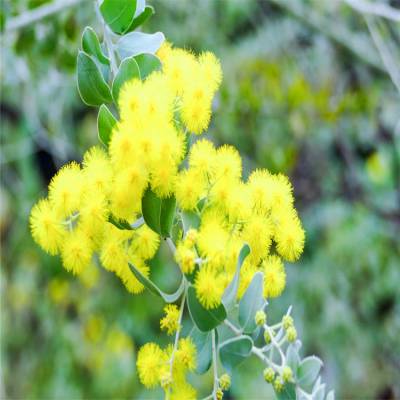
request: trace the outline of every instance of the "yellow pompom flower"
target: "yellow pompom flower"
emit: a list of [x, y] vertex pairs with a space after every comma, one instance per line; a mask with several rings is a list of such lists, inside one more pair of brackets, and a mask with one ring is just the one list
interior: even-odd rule
[[201, 256], [206, 258], [210, 264], [217, 265], [221, 264], [223, 261], [226, 253], [226, 249], [229, 238], [229, 234], [228, 232], [221, 223], [220, 219], [216, 216], [211, 216], [206, 219], [204, 217], [198, 234], [197, 243]]
[[32, 236], [36, 243], [40, 245], [45, 251], [52, 255], [54, 255], [58, 253], [64, 237], [66, 233], [64, 226], [62, 225], [58, 216], [48, 199], [42, 199], [33, 207], [30, 216], [30, 225]]
[[271, 174], [265, 169], [257, 169], [251, 173], [248, 179], [247, 184], [249, 188], [249, 194], [252, 207], [257, 211], [265, 212], [270, 208], [270, 203], [268, 197], [268, 191], [269, 185], [271, 178]]
[[274, 238], [277, 244], [277, 252], [286, 260], [292, 262], [296, 261], [299, 258], [303, 251], [305, 239], [305, 233], [301, 225], [301, 223], [294, 209], [290, 209], [287, 211], [282, 211], [277, 218], [277, 225], [275, 229], [275, 233]]
[[143, 87], [144, 83], [139, 79], [133, 79], [124, 83], [124, 84], [121, 88], [118, 99], [118, 104], [121, 117], [121, 120], [128, 120], [130, 121], [135, 119], [137, 120], [143, 117], [144, 111], [144, 104], [142, 100]]
[[196, 347], [190, 337], [186, 337], [179, 340], [178, 347], [175, 357], [175, 361], [179, 369], [187, 370], [192, 371], [196, 368]]
[[167, 304], [164, 308], [165, 316], [160, 321], [160, 326], [161, 330], [165, 330], [169, 336], [175, 333], [179, 328], [179, 310], [177, 306], [172, 304]]
[[171, 55], [172, 50], [172, 46], [171, 43], [166, 40], [165, 40], [157, 51], [156, 54], [156, 55], [160, 60], [163, 63], [167, 57]]
[[223, 277], [216, 272], [215, 269], [208, 265], [204, 265], [201, 269], [197, 271], [194, 285], [196, 292], [197, 297], [201, 304], [207, 309], [212, 309], [217, 307], [221, 302], [222, 295], [224, 291]]
[[105, 150], [104, 150], [98, 146], [95, 146], [86, 151], [83, 160], [83, 171], [86, 183], [87, 191], [91, 193], [96, 192], [97, 196], [102, 196], [108, 198], [111, 187], [111, 183], [113, 178], [113, 173], [110, 160]]
[[62, 260], [64, 268], [74, 274], [80, 274], [84, 268], [88, 266], [91, 262], [93, 251], [92, 245], [90, 240], [81, 229], [76, 229], [73, 231], [68, 233], [65, 238], [63, 246], [61, 252]]
[[175, 254], [175, 259], [180, 266], [183, 273], [187, 274], [191, 274], [193, 272], [195, 265], [196, 254], [193, 250], [187, 247], [182, 243], [180, 243], [177, 247]]
[[179, 381], [173, 383], [169, 397], [166, 397], [170, 400], [196, 400], [197, 398], [197, 394], [195, 389], [188, 383], [184, 380], [177, 380]]
[[150, 172], [150, 182], [152, 190], [161, 198], [166, 198], [170, 196], [173, 192], [175, 185], [176, 179], [178, 172], [178, 168], [176, 163], [172, 160], [160, 160], [154, 164]]
[[180, 207], [184, 210], [194, 210], [196, 207], [198, 202], [201, 198], [205, 190], [202, 179], [198, 179], [197, 173], [190, 169], [188, 170], [184, 170], [178, 174], [175, 185], [175, 195], [178, 203]]
[[153, 231], [145, 224], [140, 227], [141, 228], [136, 229], [131, 244], [130, 248], [131, 252], [143, 260], [147, 260], [153, 258], [158, 249], [160, 242], [159, 235]]
[[84, 188], [84, 181], [82, 171], [76, 162], [71, 162], [71, 163], [64, 165], [52, 179], [49, 186], [49, 199], [57, 213], [65, 217], [78, 210], [81, 202]]
[[212, 94], [216, 92], [221, 84], [222, 78], [222, 69], [219, 61], [215, 55], [211, 52], [207, 51], [208, 52], [201, 53], [198, 58], [200, 69], [200, 73], [203, 79], [201, 80], [207, 84], [207, 88]]
[[216, 150], [214, 146], [210, 140], [202, 139], [195, 142], [191, 148], [189, 155], [189, 166], [191, 170], [196, 171], [199, 175], [201, 174], [207, 177], [213, 172], [215, 164], [216, 158]]
[[116, 169], [121, 170], [129, 166], [133, 162], [131, 161], [138, 158], [140, 154], [139, 153], [136, 139], [132, 133], [128, 131], [128, 126], [124, 123], [119, 123], [114, 127], [112, 136], [109, 145], [109, 152], [112, 163]]
[[240, 179], [242, 172], [242, 161], [240, 155], [236, 149], [232, 146], [228, 145], [223, 145], [217, 149], [215, 164], [214, 174], [216, 179], [223, 179], [227, 180], [232, 179]]
[[139, 350], [136, 363], [138, 372], [139, 378], [142, 384], [148, 388], [156, 387], [160, 382], [160, 378], [168, 363], [165, 357], [164, 353], [157, 344], [153, 343], [148, 343], [143, 346]]
[[271, 243], [272, 236], [274, 231], [273, 226], [269, 218], [263, 215], [253, 215], [244, 225], [241, 237], [245, 242], [249, 244], [251, 251], [249, 256], [253, 262], [257, 264], [261, 258], [267, 257]]
[[264, 275], [264, 296], [268, 298], [269, 297], [276, 297], [280, 295], [283, 291], [285, 287], [286, 281], [286, 275], [283, 263], [281, 259], [277, 256], [271, 255], [264, 260], [262, 264]]
[[250, 203], [250, 199], [248, 191], [248, 187], [242, 182], [238, 182], [238, 183], [230, 187], [226, 201], [226, 210], [229, 217], [230, 221], [243, 221], [248, 219], [251, 213]]

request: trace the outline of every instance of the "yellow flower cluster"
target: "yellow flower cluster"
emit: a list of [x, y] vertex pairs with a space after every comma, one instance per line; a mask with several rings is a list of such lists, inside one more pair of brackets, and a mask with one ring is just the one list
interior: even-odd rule
[[146, 277], [150, 274], [146, 261], [154, 256], [159, 244], [159, 236], [145, 225], [135, 230], [120, 230], [109, 222], [109, 216], [132, 223], [141, 216], [141, 202], [144, 192], [149, 185], [159, 197], [171, 196], [174, 192], [178, 169], [186, 151], [186, 132], [201, 134], [207, 128], [210, 120], [212, 99], [221, 81], [222, 74], [219, 62], [212, 53], [204, 53], [197, 57], [191, 53], [180, 49], [173, 49], [168, 43], [159, 51], [164, 65], [162, 71], [153, 72], [144, 81], [137, 79], [128, 82], [123, 86], [119, 98], [120, 120], [115, 127], [107, 151], [95, 146], [86, 152], [81, 165], [73, 162], [63, 166], [50, 183], [48, 197], [39, 201], [32, 209], [30, 223], [33, 238], [44, 250], [53, 255], [60, 254], [65, 268], [75, 274], [80, 274], [90, 265], [94, 253], [98, 253], [102, 266], [117, 275], [131, 293], [140, 293], [144, 287], [134, 276], [128, 266], [128, 261], [134, 264]]
[[187, 372], [195, 370], [196, 364], [196, 348], [189, 336], [188, 337], [179, 339], [177, 348], [174, 350], [171, 344], [163, 351], [157, 344], [150, 342], [141, 347], [138, 354], [137, 361], [137, 366], [139, 378], [142, 384], [149, 388], [161, 385], [165, 391], [167, 399], [196, 399], [196, 390], [187, 382], [186, 377]]
[[303, 250], [305, 235], [293, 204], [292, 186], [286, 176], [279, 174], [272, 174], [265, 170], [255, 170], [246, 181], [242, 181], [242, 164], [240, 156], [236, 149], [226, 145], [216, 149], [210, 141], [202, 139], [195, 142], [190, 150], [188, 158], [188, 168], [180, 171], [176, 184], [175, 193], [179, 207], [184, 210], [197, 213], [201, 218], [199, 230], [190, 234], [194, 239], [188, 241], [187, 236], [177, 245], [176, 259], [184, 273], [191, 274], [195, 268], [195, 260], [200, 258], [201, 262], [195, 276], [195, 286], [198, 297], [203, 306], [210, 309], [219, 306], [224, 291], [234, 275], [238, 255], [242, 246], [247, 243], [252, 251], [242, 267], [238, 294], [240, 298], [258, 270], [264, 271], [264, 296], [269, 297], [279, 296], [284, 289], [286, 277], [282, 259], [293, 262], [298, 259]]

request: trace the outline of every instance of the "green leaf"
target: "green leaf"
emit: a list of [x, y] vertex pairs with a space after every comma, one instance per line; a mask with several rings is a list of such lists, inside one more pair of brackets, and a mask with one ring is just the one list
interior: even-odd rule
[[294, 375], [296, 375], [296, 373], [300, 360], [300, 358], [298, 354], [298, 350], [296, 345], [294, 344], [289, 344], [289, 345], [286, 351], [286, 362], [288, 366], [292, 369]]
[[226, 311], [223, 305], [221, 304], [216, 308], [209, 310], [204, 308], [197, 299], [195, 290], [193, 286], [189, 286], [188, 291], [188, 306], [190, 315], [192, 320], [196, 326], [200, 331], [205, 332], [210, 331], [219, 325], [226, 317]]
[[96, 57], [101, 64], [109, 65], [110, 61], [108, 57], [105, 56], [102, 50], [97, 36], [95, 32], [91, 27], [87, 26], [84, 31], [82, 37], [82, 49], [87, 53]]
[[136, 0], [104, 0], [100, 6], [100, 11], [104, 19], [107, 24], [112, 30], [114, 32], [121, 35], [129, 28], [133, 20], [136, 8]]
[[319, 358], [314, 356], [310, 356], [302, 360], [299, 365], [297, 369], [297, 373], [298, 383], [300, 387], [307, 391], [311, 388], [319, 373], [322, 366], [322, 362]]
[[251, 338], [247, 336], [242, 335], [242, 336], [232, 338], [222, 343], [219, 348], [219, 354], [221, 362], [227, 371], [231, 373], [233, 369], [237, 367], [251, 354], [251, 350], [253, 346], [253, 342]]
[[251, 282], [243, 296], [239, 304], [239, 323], [242, 328], [244, 333], [251, 333], [255, 330], [257, 326], [255, 322], [255, 316], [256, 312], [263, 308], [264, 304], [263, 291], [263, 276], [262, 272], [255, 273]]
[[139, 26], [144, 24], [155, 12], [153, 7], [151, 6], [146, 6], [143, 12], [133, 19], [129, 27], [125, 32], [126, 33], [130, 32], [137, 28]]
[[296, 388], [294, 384], [292, 383], [286, 383], [283, 388], [280, 392], [275, 392], [278, 400], [296, 400]]
[[134, 229], [127, 220], [119, 219], [115, 218], [112, 214], [110, 214], [108, 220], [108, 222], [112, 223], [115, 226], [119, 229], [122, 230], [134, 230]]
[[151, 54], [142, 54], [135, 56], [135, 58], [138, 64], [142, 80], [143, 80], [149, 75], [153, 72], [159, 69], [161, 69], [161, 62], [158, 57], [155, 56]]
[[197, 356], [196, 361], [197, 359], [196, 373], [201, 374], [205, 373], [210, 367], [212, 362], [212, 335], [211, 331], [209, 332], [202, 332], [194, 326], [189, 335], [192, 339], [196, 347], [197, 351]]
[[222, 298], [222, 302], [227, 310], [229, 310], [234, 306], [237, 294], [238, 287], [239, 285], [240, 269], [245, 259], [251, 251], [249, 247], [246, 243], [240, 251], [237, 263], [235, 275], [227, 288], [226, 288]]
[[115, 102], [117, 103], [120, 90], [124, 83], [135, 78], [140, 79], [140, 74], [138, 65], [135, 59], [132, 57], [124, 59], [120, 65], [119, 69], [114, 79], [112, 87], [112, 94]]
[[100, 107], [97, 120], [98, 134], [99, 140], [107, 147], [111, 138], [113, 128], [117, 121], [113, 115], [109, 110], [106, 105], [102, 104]]
[[93, 59], [89, 55], [79, 50], [77, 61], [77, 80], [79, 93], [84, 103], [88, 105], [99, 106], [104, 103], [108, 103], [112, 102], [112, 98], [110, 90], [102, 75]]
[[152, 34], [135, 31], [127, 34], [121, 37], [116, 44], [116, 48], [119, 55], [121, 59], [122, 59], [143, 54], [154, 54], [160, 47], [165, 40], [165, 35], [161, 32], [152, 33]]
[[164, 301], [168, 303], [172, 303], [179, 299], [184, 290], [185, 286], [185, 280], [182, 275], [182, 277], [180, 285], [175, 292], [169, 294], [164, 292], [155, 284], [151, 280], [146, 277], [132, 264], [128, 262], [128, 264], [131, 269], [133, 273], [140, 282], [155, 295], [161, 297]]
[[169, 237], [171, 232], [176, 208], [176, 200], [173, 196], [163, 199], [158, 198], [155, 193], [148, 187], [142, 199], [142, 209], [143, 217], [147, 225], [155, 232], [165, 237]]
[[182, 211], [181, 214], [183, 225], [185, 229], [185, 231], [189, 230], [190, 228], [197, 229], [199, 228], [200, 224], [200, 219], [198, 215], [195, 212], [191, 211]]
[[335, 400], [334, 390], [330, 390], [332, 391], [329, 391], [327, 395], [325, 400]]

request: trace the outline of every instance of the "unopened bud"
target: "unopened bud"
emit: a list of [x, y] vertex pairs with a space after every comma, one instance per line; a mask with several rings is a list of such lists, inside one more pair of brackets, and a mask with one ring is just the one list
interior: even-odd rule
[[290, 327], [294, 326], [293, 325], [293, 318], [289, 315], [285, 315], [282, 319], [283, 328], [286, 330]]
[[222, 400], [223, 398], [223, 391], [221, 389], [217, 389], [216, 394], [216, 396], [217, 400]]
[[185, 245], [188, 247], [192, 247], [195, 245], [198, 235], [198, 234], [197, 230], [193, 229], [189, 229], [186, 234], [185, 241]]
[[292, 370], [289, 366], [285, 366], [283, 369], [282, 374], [282, 378], [284, 382], [288, 382], [292, 380], [293, 376]]
[[281, 392], [284, 386], [284, 383], [281, 377], [277, 376], [273, 384], [274, 387], [277, 392]]
[[266, 368], [265, 367], [263, 374], [264, 374], [264, 378], [266, 382], [271, 383], [272, 383], [275, 377], [275, 373], [273, 369], [270, 367]]
[[231, 384], [231, 379], [229, 375], [227, 374], [223, 374], [219, 379], [219, 385], [222, 390], [225, 391], [229, 389]]
[[296, 330], [293, 326], [288, 328], [286, 333], [287, 339], [290, 342], [294, 342], [297, 338], [297, 332]]
[[263, 326], [266, 322], [266, 317], [267, 319], [265, 312], [262, 310], [260, 310], [256, 312], [255, 317], [255, 323], [259, 326]]

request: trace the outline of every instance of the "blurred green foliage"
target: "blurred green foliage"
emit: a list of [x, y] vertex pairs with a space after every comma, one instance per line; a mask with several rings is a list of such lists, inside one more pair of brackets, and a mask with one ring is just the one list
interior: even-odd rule
[[[361, 15], [344, 5], [309, 0], [302, 3], [303, 11], [314, 17], [308, 21], [285, 6], [290, 2], [225, 0], [220, 2], [200, 0], [153, 1], [156, 14], [144, 27], [150, 31], [161, 30], [172, 43], [199, 51], [210, 48], [222, 61], [225, 77], [216, 103], [210, 134], [219, 142], [235, 144], [245, 157], [245, 172], [257, 166], [290, 174], [307, 234], [306, 252], [297, 265], [288, 265], [288, 287], [283, 297], [271, 302], [269, 318], [277, 318], [291, 303], [306, 353], [315, 353], [325, 360], [325, 379], [330, 387], [335, 387], [338, 398], [353, 398], [355, 386], [359, 398], [398, 398], [400, 361], [400, 242], [400, 153], [399, 96], [382, 65]], [[113, 275], [95, 265], [78, 279], [64, 272], [58, 259], [47, 256], [34, 245], [29, 235], [28, 218], [30, 208], [44, 190], [55, 169], [70, 159], [79, 159], [85, 148], [97, 142], [95, 112], [80, 101], [75, 84], [75, 64], [81, 33], [87, 24], [98, 28], [92, 2], [83, 1], [76, 6], [29, 26], [2, 35], [1, 95], [1, 181], [0, 222], [2, 246], [1, 293], [1, 316], [2, 398], [138, 398], [159, 396], [156, 392], [143, 393], [135, 374], [135, 351], [143, 343], [160, 336], [159, 325], [162, 303], [149, 293], [136, 297], [130, 296]], [[231, 388], [231, 398], [258, 398], [271, 396], [255, 362], [241, 367], [233, 377], [241, 383]], [[163, 246], [152, 266], [153, 277], [167, 289], [173, 282], [171, 260]], [[16, 15], [47, 2], [42, 0], [19, 0], [2, 3], [1, 14], [6, 23]], [[400, 39], [398, 27], [387, 22], [381, 34], [398, 50]], [[354, 37], [361, 38], [365, 45], [356, 54], [351, 46]], [[332, 31], [346, 32], [346, 41], [339, 41]], [[212, 378], [207, 374], [203, 381], [210, 383]]]

